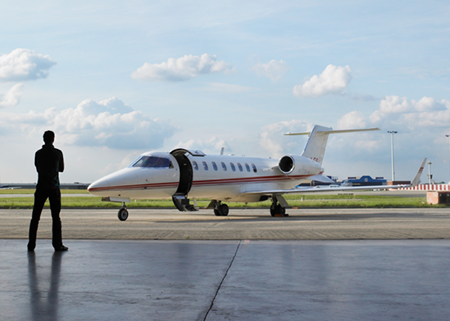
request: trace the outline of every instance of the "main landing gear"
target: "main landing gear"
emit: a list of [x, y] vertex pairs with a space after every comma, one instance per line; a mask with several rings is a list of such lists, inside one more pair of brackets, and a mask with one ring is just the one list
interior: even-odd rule
[[270, 209], [270, 213], [272, 217], [279, 217], [277, 216], [283, 217], [288, 216], [290, 215], [286, 214], [286, 210], [278, 201], [276, 197], [274, 197]]
[[127, 220], [129, 214], [127, 208], [126, 210], [125, 202], [123, 202], [122, 206], [119, 210], [118, 213], [118, 217], [120, 221], [124, 221]]
[[[189, 203], [189, 199], [183, 194], [174, 194], [172, 197], [173, 202], [175, 206], [176, 206], [178, 210], [183, 212], [186, 211], [198, 211], [198, 209], [196, 206], [192, 205]], [[196, 205], [196, 202], [194, 198], [194, 202]]]
[[[222, 204], [221, 201], [219, 201], [213, 200], [212, 202], [211, 200], [210, 206], [212, 205], [214, 209], [214, 214], [217, 216], [227, 216], [229, 212], [229, 208], [227, 204]], [[210, 208], [209, 205], [208, 208]]]

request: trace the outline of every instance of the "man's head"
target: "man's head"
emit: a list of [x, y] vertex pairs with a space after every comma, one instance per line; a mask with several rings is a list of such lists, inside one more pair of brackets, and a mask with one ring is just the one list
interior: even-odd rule
[[53, 131], [48, 130], [48, 131], [45, 132], [43, 136], [43, 139], [46, 144], [53, 144], [55, 135]]

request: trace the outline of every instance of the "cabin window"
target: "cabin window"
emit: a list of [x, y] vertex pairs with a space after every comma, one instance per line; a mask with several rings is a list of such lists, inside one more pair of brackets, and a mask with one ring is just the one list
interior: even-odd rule
[[243, 170], [243, 168], [241, 164], [239, 163], [237, 163], [239, 170], [240, 171], [242, 172]]
[[212, 165], [215, 171], [219, 170], [218, 169], [218, 168], [215, 162], [212, 162]]
[[251, 164], [254, 172], [256, 173], [257, 172], [257, 168], [255, 164], [251, 163], [253, 164]]
[[193, 161], [193, 166], [195, 170], [198, 170], [199, 169], [198, 165], [196, 161]]
[[204, 161], [202, 162], [204, 170], [207, 171], [208, 171], [208, 166], [206, 162]]
[[232, 163], [230, 163], [230, 164], [232, 171], [236, 171], [235, 165]]
[[136, 167], [157, 168], [171, 168], [173, 167], [171, 162], [170, 159], [162, 157], [150, 156], [142, 156], [139, 160], [132, 165], [132, 167]]
[[222, 168], [224, 171], [227, 171], [227, 168], [225, 163], [223, 162], [221, 162]]
[[247, 163], [245, 163], [245, 170], [246, 168], [247, 172], [250, 172], [250, 165], [249, 167]]

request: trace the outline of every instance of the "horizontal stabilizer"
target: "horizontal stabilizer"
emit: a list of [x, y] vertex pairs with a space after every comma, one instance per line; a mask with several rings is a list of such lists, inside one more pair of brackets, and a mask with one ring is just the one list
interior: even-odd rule
[[[339, 130], [331, 130], [333, 129], [326, 131], [328, 130], [319, 131], [322, 133], [327, 134], [331, 134], [348, 133], [355, 132], [372, 131], [381, 130], [378, 128], [370, 128], [366, 129], [357, 129]], [[310, 130], [309, 132], [291, 133], [287, 133], [284, 135], [293, 135], [291, 136], [298, 135], [308, 135], [312, 132]]]

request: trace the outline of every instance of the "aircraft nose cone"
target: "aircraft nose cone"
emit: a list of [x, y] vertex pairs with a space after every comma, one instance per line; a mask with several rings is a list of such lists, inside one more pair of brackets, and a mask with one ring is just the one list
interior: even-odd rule
[[110, 183], [109, 180], [105, 179], [102, 179], [98, 180], [89, 185], [87, 189], [88, 192], [95, 195], [97, 193], [95, 192], [100, 192], [106, 190], [110, 187]]

